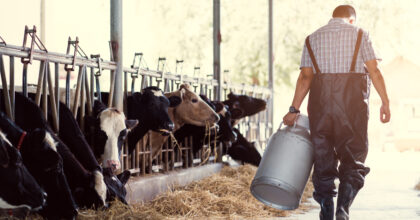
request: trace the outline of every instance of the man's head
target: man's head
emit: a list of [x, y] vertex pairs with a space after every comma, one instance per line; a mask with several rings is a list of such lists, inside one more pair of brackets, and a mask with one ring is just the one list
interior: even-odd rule
[[349, 20], [347, 21], [351, 24], [354, 24], [356, 20], [356, 12], [354, 8], [352, 6], [348, 5], [341, 5], [337, 7], [336, 7], [332, 15], [333, 18], [344, 18]]

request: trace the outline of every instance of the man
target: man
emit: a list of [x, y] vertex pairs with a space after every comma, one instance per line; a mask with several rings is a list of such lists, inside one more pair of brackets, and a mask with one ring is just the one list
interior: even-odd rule
[[314, 172], [312, 178], [315, 187], [314, 198], [321, 206], [320, 219], [334, 219], [334, 202], [333, 198], [337, 193], [334, 181], [338, 176], [340, 182], [337, 201], [336, 219], [349, 219], [349, 208], [358, 191], [363, 187], [365, 177], [370, 169], [364, 165], [368, 149], [367, 129], [368, 115], [368, 100], [371, 80], [382, 101], [382, 105], [380, 109], [380, 122], [387, 123], [390, 119], [389, 102], [383, 78], [377, 62], [378, 58], [374, 51], [368, 33], [355, 26], [356, 16], [354, 8], [349, 5], [341, 5], [334, 10], [333, 17], [328, 24], [320, 28], [308, 37], [304, 46], [301, 64], [301, 72], [297, 82], [293, 101], [288, 113], [284, 116], [283, 120], [286, 125], [293, 125], [296, 119], [302, 102], [309, 90], [308, 113], [310, 122], [311, 136], [315, 151]]

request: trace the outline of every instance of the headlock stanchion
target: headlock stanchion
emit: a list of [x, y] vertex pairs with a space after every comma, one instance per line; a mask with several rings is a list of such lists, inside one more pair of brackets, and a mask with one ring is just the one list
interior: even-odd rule
[[[90, 70], [94, 72], [95, 79], [96, 91], [98, 100], [102, 100], [100, 85], [99, 77], [102, 75], [102, 67], [101, 62], [102, 64], [102, 59], [99, 54], [95, 55], [91, 55], [91, 58], [96, 59], [98, 67], [98, 71], [95, 72], [93, 67], [92, 69]], [[91, 82], [92, 87], [93, 86], [93, 82]], [[93, 92], [93, 87], [92, 90]], [[93, 98], [92, 101], [93, 103]], [[93, 96], [93, 93], [92, 94]]]
[[[131, 66], [132, 69], [134, 69], [138, 70], [132, 73], [131, 74], [131, 81], [132, 79], [131, 88], [131, 94], [133, 94], [135, 90], [135, 82], [139, 75], [141, 69], [141, 65], [143, 54], [144, 53], [135, 53], [133, 61], [133, 64]], [[136, 64], [137, 59], [138, 61], [138, 65]]]
[[[27, 77], [28, 65], [36, 61], [40, 63], [37, 87], [34, 101], [39, 104], [47, 117], [48, 109], [52, 116], [54, 130], [58, 132], [59, 116], [58, 106], [61, 99], [59, 85], [59, 73], [62, 69], [66, 72], [65, 99], [66, 104], [78, 118], [83, 119], [84, 114], [92, 115], [93, 100], [98, 99], [102, 101], [100, 81], [100, 77], [105, 73], [111, 77], [111, 85], [108, 100], [108, 107], [113, 102], [114, 76], [113, 72], [117, 67], [116, 62], [103, 60], [99, 55], [92, 55], [88, 58], [80, 47], [78, 38], [68, 40], [66, 53], [57, 53], [48, 51], [36, 35], [36, 28], [30, 29], [26, 26], [23, 46], [16, 46], [8, 44], [0, 37], [0, 71], [3, 94], [2, 101], [5, 107], [6, 114], [13, 119], [14, 107], [14, 90], [15, 58], [20, 58], [23, 65], [22, 80], [22, 93], [28, 97]], [[221, 162], [221, 146], [204, 146], [202, 150], [193, 156], [192, 147], [192, 137], [187, 137], [187, 141], [178, 148], [169, 142], [165, 143], [161, 153], [154, 162], [151, 155], [151, 138], [147, 135], [138, 142], [136, 147], [131, 154], [125, 146], [121, 157], [122, 169], [128, 169], [136, 175], [143, 175], [157, 171], [165, 171], [196, 166], [214, 161]], [[128, 68], [123, 68], [124, 78], [124, 101], [126, 106], [127, 97], [135, 92], [152, 85], [157, 86], [165, 92], [176, 91], [182, 83], [191, 84], [198, 93], [206, 95], [210, 100], [214, 100], [214, 92], [219, 86], [219, 82], [211, 77], [203, 77], [199, 74], [200, 68], [195, 67], [193, 76], [184, 75], [182, 70], [183, 60], [176, 60], [175, 74], [165, 70], [166, 59], [161, 57], [158, 61], [157, 70], [151, 70], [146, 67], [143, 53], [135, 53], [132, 66]], [[271, 91], [267, 88], [242, 84], [238, 84], [222, 81], [222, 97], [226, 98], [229, 92], [247, 95], [267, 100], [267, 110], [253, 116], [244, 118], [238, 126], [242, 134], [246, 134], [248, 140], [257, 142], [261, 146], [265, 146], [265, 143], [272, 131], [271, 117], [272, 105]], [[70, 87], [71, 74], [78, 66], [78, 76], [74, 96]], [[10, 81], [7, 83], [4, 57], [8, 56], [10, 60]], [[80, 120], [79, 124], [83, 130], [84, 121]], [[140, 76], [140, 86], [135, 85]], [[52, 78], [52, 67], [54, 71], [54, 82]], [[90, 78], [87, 76], [90, 71]]]

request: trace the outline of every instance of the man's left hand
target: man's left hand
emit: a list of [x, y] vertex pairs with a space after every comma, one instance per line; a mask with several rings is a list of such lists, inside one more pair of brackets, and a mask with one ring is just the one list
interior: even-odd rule
[[294, 125], [294, 124], [297, 119], [298, 113], [292, 113], [288, 112], [283, 118], [283, 123], [288, 126]]

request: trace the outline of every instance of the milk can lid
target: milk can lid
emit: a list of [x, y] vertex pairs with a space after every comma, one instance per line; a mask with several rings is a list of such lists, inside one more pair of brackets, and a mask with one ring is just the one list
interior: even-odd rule
[[296, 125], [304, 128], [309, 130], [310, 129], [309, 124], [309, 119], [306, 115], [300, 114], [299, 115], [297, 119], [296, 124]]

